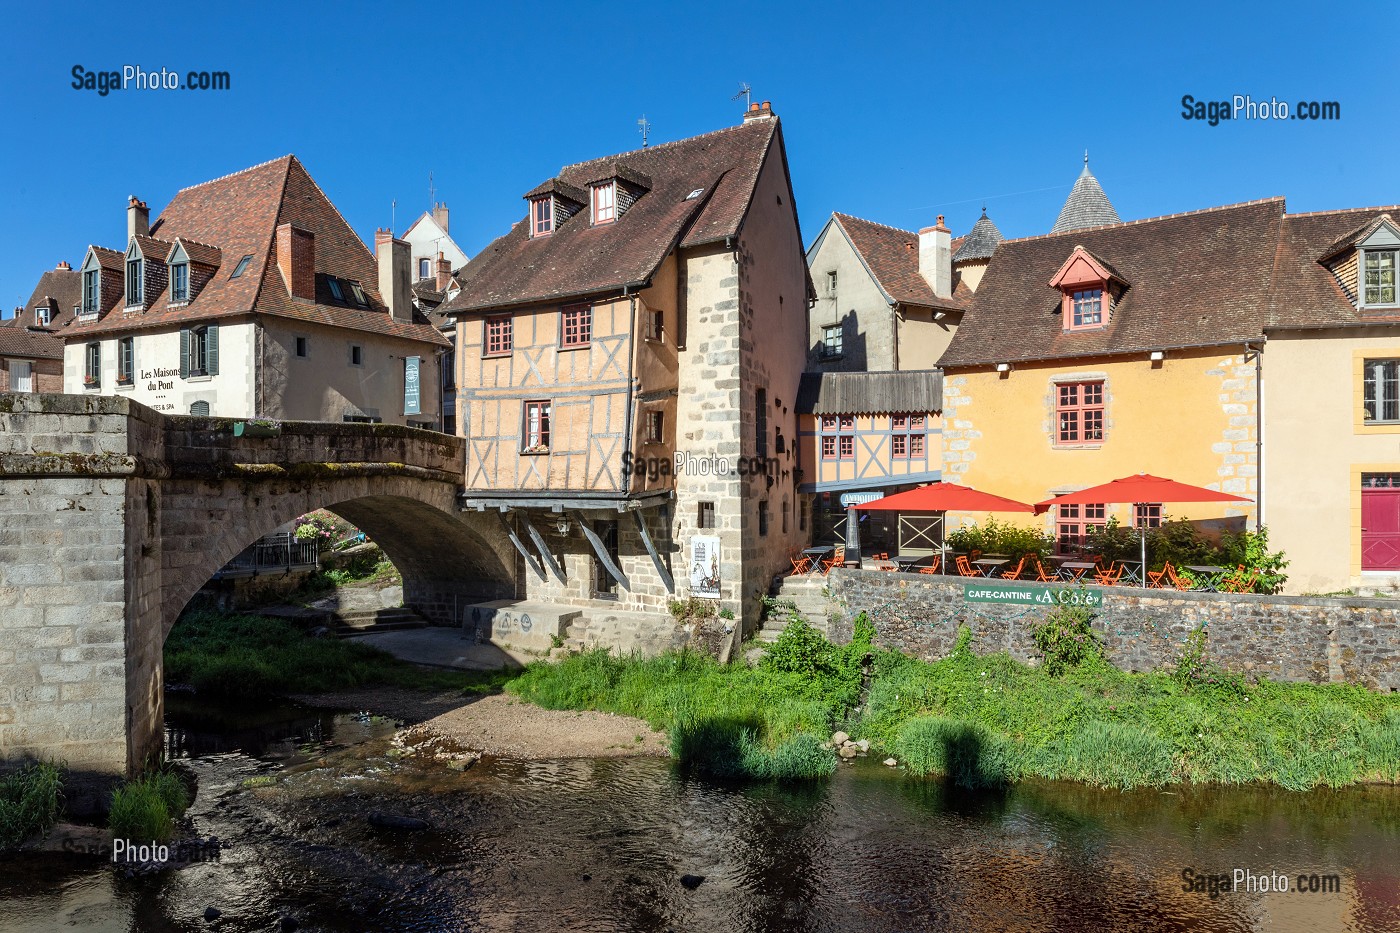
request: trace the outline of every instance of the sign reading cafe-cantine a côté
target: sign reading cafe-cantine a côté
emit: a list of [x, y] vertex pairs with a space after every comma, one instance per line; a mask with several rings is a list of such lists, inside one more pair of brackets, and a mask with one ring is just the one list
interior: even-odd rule
[[964, 598], [967, 602], [1033, 605], [1069, 605], [1100, 606], [1103, 601], [1102, 593], [1094, 590], [1052, 588], [1048, 586], [985, 586], [974, 584], [964, 584]]

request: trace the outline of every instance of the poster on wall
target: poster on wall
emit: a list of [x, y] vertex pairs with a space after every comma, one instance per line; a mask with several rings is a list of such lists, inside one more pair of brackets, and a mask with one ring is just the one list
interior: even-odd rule
[[411, 356], [405, 358], [405, 396], [404, 415], [415, 415], [420, 414], [420, 357]]
[[713, 536], [692, 536], [691, 541], [690, 582], [691, 595], [695, 597], [719, 599], [721, 595], [720, 590], [720, 538]]

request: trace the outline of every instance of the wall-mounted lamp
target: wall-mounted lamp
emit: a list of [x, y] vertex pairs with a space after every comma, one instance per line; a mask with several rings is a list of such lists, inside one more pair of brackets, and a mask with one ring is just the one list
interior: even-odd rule
[[946, 313], [942, 311], [936, 311], [933, 315], [933, 321], [939, 321], [946, 317]]
[[560, 517], [556, 523], [556, 530], [560, 536], [566, 536], [570, 530], [570, 523], [566, 517]]
[[996, 366], [996, 371], [1000, 373], [1005, 373], [1011, 371], [1011, 363], [997, 363]]
[[1161, 350], [1156, 350], [1150, 352], [1150, 360], [1153, 362], [1159, 362], [1164, 360], [1166, 354]]

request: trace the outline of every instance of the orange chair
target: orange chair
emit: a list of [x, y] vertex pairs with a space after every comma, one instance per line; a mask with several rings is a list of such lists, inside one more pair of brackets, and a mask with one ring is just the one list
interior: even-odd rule
[[980, 572], [972, 566], [967, 555], [959, 555], [956, 559], [956, 565], [959, 575], [966, 577], [972, 577], [981, 576]]
[[795, 555], [790, 554], [789, 559], [792, 565], [792, 570], [790, 575], [800, 575], [808, 573], [811, 569], [812, 557], [807, 555], [801, 555], [800, 552]]
[[1114, 564], [1111, 561], [1107, 567], [1100, 567], [1095, 570], [1096, 581], [1101, 585], [1107, 586], [1118, 585], [1125, 570], [1126, 565], [1121, 562]]
[[1238, 565], [1236, 572], [1226, 576], [1222, 582], [1222, 589], [1227, 593], [1241, 594], [1253, 592], [1259, 577], [1259, 571], [1255, 569], [1247, 572], [1243, 565]]
[[831, 556], [823, 560], [821, 565], [823, 575], [827, 575], [834, 566], [845, 564], [845, 550], [844, 546], [837, 546]]
[[941, 560], [941, 555], [934, 555], [931, 560], [930, 564], [919, 569], [917, 573], [931, 575], [938, 574]]
[[1004, 579], [1018, 579], [1024, 568], [1026, 563], [1026, 556], [1024, 554], [1014, 569], [1002, 572], [1001, 577]]
[[1034, 568], [1036, 575], [1034, 579], [1038, 582], [1053, 582], [1057, 580], [1055, 576], [1047, 571], [1037, 554], [1034, 559]]
[[1193, 589], [1192, 583], [1178, 576], [1175, 569], [1168, 562], [1164, 568], [1170, 587], [1184, 591]]

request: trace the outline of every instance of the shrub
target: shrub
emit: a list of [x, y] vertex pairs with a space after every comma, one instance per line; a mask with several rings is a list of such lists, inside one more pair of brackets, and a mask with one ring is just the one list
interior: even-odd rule
[[895, 746], [896, 754], [915, 775], [943, 774], [956, 786], [970, 789], [994, 788], [1006, 785], [1015, 779], [1011, 750], [1005, 741], [978, 724], [944, 718], [939, 716], [919, 716], [907, 720], [899, 731]]
[[57, 767], [49, 763], [39, 762], [26, 765], [0, 780], [0, 849], [17, 845], [32, 835], [45, 832], [54, 824], [61, 809], [62, 791], [61, 775]]
[[141, 843], [166, 841], [173, 835], [175, 819], [182, 815], [190, 803], [184, 785], [174, 773], [157, 771], [125, 784], [114, 792], [109, 820], [109, 826], [114, 838], [127, 839]]
[[779, 743], [773, 748], [766, 748], [760, 737], [761, 725], [755, 718], [707, 718], [696, 721], [679, 723], [670, 729], [670, 746], [679, 766], [688, 772], [726, 780], [763, 780], [785, 782], [823, 778], [834, 772], [836, 765], [835, 753], [811, 734], [800, 734]]
[[946, 539], [949, 546], [959, 551], [979, 550], [985, 553], [998, 553], [1017, 556], [1034, 552], [1043, 559], [1047, 557], [1055, 545], [1053, 536], [1038, 529], [1021, 527], [990, 518], [981, 525], [974, 524], [957, 529], [949, 533]]
[[1283, 570], [1289, 565], [1283, 552], [1268, 552], [1268, 527], [1261, 527], [1255, 532], [1246, 531], [1236, 534], [1226, 533], [1221, 540], [1221, 564], [1232, 567], [1244, 566], [1246, 572], [1259, 571], [1259, 577], [1254, 590], [1261, 593], [1276, 593], [1288, 579]]
[[765, 653], [760, 663], [764, 668], [811, 677], [829, 675], [836, 667], [836, 648], [813, 627], [800, 617], [793, 616], [774, 644]]
[[1091, 627], [1092, 613], [1086, 605], [1062, 605], [1052, 611], [1045, 622], [1036, 626], [1033, 631], [1034, 642], [1043, 656], [1046, 671], [1054, 677], [1073, 668], [1103, 656], [1103, 647], [1098, 635]]

